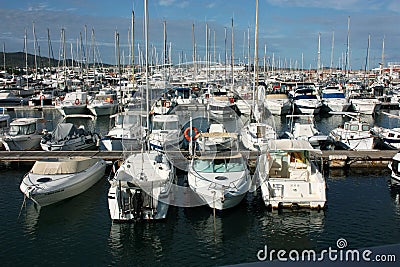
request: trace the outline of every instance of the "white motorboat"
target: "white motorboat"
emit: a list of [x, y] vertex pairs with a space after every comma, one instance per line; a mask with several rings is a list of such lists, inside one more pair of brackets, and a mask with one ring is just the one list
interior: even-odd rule
[[174, 176], [174, 172], [172, 167], [166, 156], [160, 152], [151, 150], [146, 152], [130, 155], [121, 165], [110, 182], [111, 186], [108, 193], [108, 203], [111, 219], [118, 222], [129, 221], [134, 221], [143, 219], [152, 220], [162, 219], [166, 218], [169, 206], [169, 194]]
[[293, 99], [293, 103], [296, 110], [301, 114], [318, 114], [322, 106], [322, 103], [319, 96], [315, 86], [311, 85], [307, 85], [306, 87], [299, 87], [294, 90], [295, 91], [290, 92]]
[[344, 92], [337, 87], [326, 87], [326, 88], [322, 90], [322, 103], [329, 111], [338, 112], [345, 112], [350, 108], [351, 104], [348, 99], [345, 95]]
[[322, 133], [316, 128], [314, 115], [308, 114], [310, 115], [287, 115], [286, 117], [290, 119], [289, 126], [290, 131], [285, 132], [282, 137], [285, 138], [299, 140], [305, 140], [309, 141], [314, 148], [327, 150], [331, 148], [332, 142], [331, 138], [329, 136]]
[[289, 113], [291, 109], [292, 104], [290, 100], [287, 95], [288, 94], [280, 93], [277, 93], [273, 94], [268, 94], [265, 96], [264, 105], [267, 110], [273, 115], [285, 115]]
[[251, 187], [252, 181], [245, 161], [241, 153], [222, 152], [224, 153], [210, 153], [210, 155], [204, 154], [199, 157], [195, 156], [190, 162], [188, 174], [188, 180], [189, 186], [193, 192], [197, 194], [202, 201], [210, 207], [219, 210], [231, 208], [239, 204]]
[[268, 140], [272, 140], [277, 138], [277, 134], [273, 127], [268, 124], [261, 122], [256, 122], [254, 123], [250, 123], [244, 126], [241, 130], [240, 136], [243, 144], [247, 149], [254, 151], [265, 151], [268, 147]]
[[335, 145], [349, 150], [372, 150], [374, 146], [374, 137], [370, 131], [370, 126], [367, 122], [363, 121], [358, 117], [347, 115], [351, 117], [351, 120], [345, 123], [332, 130], [329, 134], [334, 141]]
[[109, 116], [118, 112], [118, 103], [117, 96], [115, 93], [108, 91], [102, 90], [94, 96], [94, 98], [88, 103], [87, 107], [91, 113], [95, 116]]
[[260, 156], [258, 163], [268, 165], [257, 169], [259, 170], [258, 176], [260, 180], [262, 197], [266, 206], [270, 209], [289, 207], [294, 208], [305, 207], [321, 209], [324, 208], [326, 201], [326, 185], [325, 180], [316, 163], [311, 158], [310, 151], [320, 158], [320, 151], [313, 148], [308, 141], [301, 140], [280, 139], [282, 140], [271, 140], [269, 143], [270, 151]]
[[106, 164], [104, 160], [84, 157], [75, 157], [71, 158], [52, 158], [36, 161], [31, 170], [24, 177], [20, 185], [20, 189], [25, 196], [30, 199], [41, 207], [49, 205], [80, 194], [88, 189], [104, 177], [105, 173]]
[[164, 150], [166, 141], [172, 144], [176, 145], [181, 143], [184, 137], [180, 133], [179, 123], [179, 119], [178, 115], [154, 115], [152, 119], [151, 132], [149, 135], [149, 143], [151, 149], [160, 150]]
[[102, 140], [103, 144], [108, 151], [129, 151], [136, 150], [140, 149], [142, 141], [144, 140], [145, 132], [145, 118], [141, 120], [141, 114], [133, 111], [126, 111], [122, 113], [118, 113], [109, 117], [115, 117], [114, 125], [113, 127]]
[[385, 148], [394, 149], [400, 149], [400, 128], [391, 128], [393, 129], [381, 127], [376, 126], [372, 128], [371, 129], [371, 133], [375, 135], [383, 144]]
[[356, 112], [368, 115], [372, 115], [375, 112], [379, 110], [381, 105], [381, 101], [380, 101], [370, 94], [352, 93], [350, 96], [349, 100], [351, 104], [353, 110]]
[[[201, 133], [198, 134], [194, 133], [194, 138], [199, 150], [204, 151], [218, 151], [229, 150], [234, 149], [237, 142], [237, 133], [228, 133], [225, 128], [223, 124], [217, 123], [211, 123], [207, 132]], [[186, 140], [190, 141], [189, 128], [184, 131], [184, 136]]]
[[4, 134], [5, 131], [10, 127], [10, 123], [11, 119], [10, 115], [5, 113], [4, 114], [4, 110], [3, 108], [3, 113], [1, 114], [0, 115], [0, 133], [3, 134]]
[[98, 147], [99, 139], [99, 135], [90, 131], [85, 130], [84, 126], [80, 126], [78, 129], [75, 125], [71, 123], [59, 123], [55, 129], [51, 132], [43, 135], [40, 144], [43, 150], [48, 151], [69, 151], [84, 150], [95, 149]]
[[391, 162], [389, 162], [388, 166], [391, 171], [391, 180], [392, 184], [400, 185], [400, 153], [396, 153]]
[[209, 98], [208, 105], [208, 109], [211, 115], [218, 119], [231, 118], [233, 118], [236, 114], [235, 112], [237, 108], [233, 97], [221, 96], [214, 96], [211, 98]]
[[87, 108], [88, 98], [87, 93], [80, 90], [76, 90], [75, 92], [70, 92], [66, 94], [64, 98], [57, 98], [55, 104], [56, 109], [64, 116], [70, 115], [81, 114], [87, 114], [88, 112]]
[[43, 134], [38, 131], [37, 126], [38, 118], [18, 118], [13, 120], [10, 124], [10, 128], [8, 132], [4, 135], [0, 137], [0, 141], [2, 143], [6, 150], [10, 151], [19, 150], [32, 150], [40, 148], [40, 142]]

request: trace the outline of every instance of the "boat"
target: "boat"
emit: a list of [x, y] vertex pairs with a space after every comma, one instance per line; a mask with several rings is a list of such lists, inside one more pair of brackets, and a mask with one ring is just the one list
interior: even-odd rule
[[381, 105], [381, 101], [380, 101], [371, 94], [359, 93], [354, 92], [350, 94], [350, 96], [349, 100], [351, 104], [352, 110], [356, 112], [368, 115], [372, 115], [373, 114], [380, 109]]
[[213, 152], [211, 153], [204, 153], [200, 156], [194, 156], [189, 165], [188, 178], [188, 184], [192, 191], [197, 194], [202, 201], [210, 207], [217, 210], [224, 210], [238, 205], [242, 200], [251, 187], [252, 182], [246, 162], [242, 154], [241, 153], [227, 152], [223, 152], [217, 153]]
[[269, 153], [264, 153], [259, 159], [258, 164], [266, 164], [267, 166], [263, 168], [259, 168], [258, 178], [260, 179], [262, 198], [268, 209], [287, 208], [301, 208], [324, 209], [326, 201], [326, 184], [323, 175], [319, 169], [317, 162], [312, 160], [311, 153], [319, 159], [321, 158], [321, 151], [313, 148], [309, 142], [305, 140], [299, 140], [282, 139], [278, 140], [269, 140]]
[[391, 183], [396, 185], [400, 185], [400, 164], [399, 166], [400, 160], [400, 152], [394, 155], [391, 162], [389, 162], [388, 166], [391, 171]]
[[110, 116], [110, 118], [115, 118], [113, 127], [102, 140], [101, 140], [105, 148], [109, 151], [129, 151], [136, 150], [140, 149], [142, 143], [144, 139], [144, 124], [146, 123], [145, 119], [141, 120], [141, 114], [130, 110], [119, 113]]
[[[142, 148], [140, 153], [135, 153], [131, 154], [126, 158], [110, 180], [110, 187], [108, 193], [108, 204], [111, 220], [117, 222], [124, 222], [142, 220], [157, 220], [166, 218], [170, 201], [169, 196], [173, 180], [175, 176], [174, 169], [167, 157], [164, 153], [155, 150], [145, 149], [145, 145], [142, 141]], [[145, 70], [146, 95], [149, 95], [148, 64], [148, 54], [146, 51]], [[150, 122], [148, 104], [146, 106], [146, 122]], [[148, 28], [148, 19], [145, 15], [145, 31], [147, 34]], [[148, 36], [146, 33], [145, 38], [146, 48], [148, 48]], [[144, 3], [145, 14], [147, 14], [147, 0]]]
[[387, 128], [375, 126], [375, 127], [371, 128], [371, 133], [376, 136], [376, 137], [381, 143], [380, 145], [384, 147], [382, 148], [389, 149], [395, 149], [399, 150], [400, 148], [400, 128]]
[[63, 116], [79, 114], [87, 114], [88, 112], [87, 105], [88, 101], [88, 97], [86, 92], [82, 92], [81, 90], [77, 90], [74, 92], [70, 92], [66, 94], [62, 99], [62, 97], [58, 97], [55, 102], [55, 107]]
[[275, 139], [277, 138], [277, 134], [273, 127], [268, 124], [261, 122], [253, 122], [247, 124], [242, 128], [240, 133], [241, 141], [246, 148], [252, 151], [265, 151], [268, 147], [268, 140]]
[[108, 202], [109, 210], [112, 221], [121, 222], [143, 220], [141, 219], [152, 220], [157, 220], [166, 218], [169, 206], [169, 196], [174, 174], [173, 168], [165, 155], [158, 151], [151, 150], [145, 152], [133, 154], [128, 157], [117, 170], [114, 176], [110, 181], [110, 188], [108, 194]]
[[7, 151], [22, 150], [34, 150], [40, 148], [40, 142], [42, 137], [42, 133], [38, 132], [37, 125], [39, 118], [18, 118], [13, 120], [10, 124], [10, 128], [6, 134], [0, 137], [0, 141], [3, 145]]
[[317, 91], [314, 85], [309, 85], [305, 86], [300, 86], [295, 89], [295, 90], [290, 92], [294, 106], [297, 112], [301, 114], [318, 114], [322, 106], [322, 103], [319, 96]]
[[332, 148], [333, 143], [330, 137], [324, 134], [316, 128], [314, 115], [310, 114], [308, 115], [289, 115], [285, 116], [289, 119], [289, 127], [290, 131], [286, 131], [281, 137], [285, 139], [304, 140], [310, 141], [311, 146], [315, 148], [324, 150], [328, 150]]
[[292, 104], [290, 100], [287, 95], [288, 94], [282, 93], [273, 93], [275, 94], [270, 93], [265, 96], [264, 104], [266, 109], [273, 115], [285, 115], [289, 113], [291, 109]]
[[167, 140], [170, 144], [179, 144], [183, 141], [183, 137], [180, 133], [179, 123], [179, 119], [178, 115], [154, 115], [152, 119], [151, 126], [151, 132], [149, 135], [149, 141], [150, 149], [159, 150], [164, 150]]
[[108, 91], [104, 90], [100, 90], [88, 104], [87, 107], [91, 113], [95, 116], [109, 116], [118, 112], [118, 103], [117, 96], [115, 93]]
[[21, 192], [28, 198], [41, 207], [47, 206], [72, 197], [82, 193], [87, 190], [105, 176], [106, 163], [104, 160], [84, 157], [69, 157], [67, 158], [50, 158], [36, 161], [30, 171], [24, 177], [20, 185]]
[[4, 113], [5, 109], [2, 109], [3, 114], [2, 112], [0, 115], [0, 134], [4, 134], [6, 130], [10, 127], [10, 124], [11, 118], [9, 114]]
[[86, 130], [83, 125], [78, 128], [72, 123], [59, 123], [55, 129], [51, 133], [46, 133], [42, 136], [40, 144], [42, 149], [45, 151], [67, 151], [86, 150], [95, 149], [98, 147], [99, 139], [99, 135]]
[[20, 105], [24, 104], [25, 101], [24, 100], [22, 97], [16, 96], [11, 92], [5, 90], [1, 90], [0, 93], [0, 106], [11, 106]]
[[350, 108], [351, 104], [348, 99], [345, 95], [343, 91], [338, 88], [340, 87], [326, 87], [326, 88], [322, 90], [322, 103], [326, 108], [330, 113], [330, 111], [337, 112], [345, 112]]
[[[228, 133], [225, 128], [223, 124], [217, 123], [211, 123], [209, 127], [207, 132], [201, 133], [195, 133], [198, 131], [194, 128], [194, 132], [193, 136], [196, 141], [197, 148], [202, 151], [220, 151], [234, 149], [238, 147], [235, 147], [238, 138], [237, 133]], [[184, 130], [184, 136], [187, 141], [190, 141], [191, 137], [189, 133], [189, 127]]]
[[370, 125], [366, 122], [361, 120], [360, 116], [356, 117], [351, 115], [347, 115], [352, 119], [344, 123], [344, 125], [340, 125], [329, 133], [334, 142], [335, 146], [340, 147], [347, 150], [372, 150], [374, 146], [374, 137], [370, 131]]

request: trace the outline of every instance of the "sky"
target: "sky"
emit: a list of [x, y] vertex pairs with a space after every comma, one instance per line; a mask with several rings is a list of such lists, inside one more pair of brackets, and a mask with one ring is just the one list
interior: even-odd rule
[[[274, 59], [275, 65], [297, 68], [316, 68], [318, 55], [318, 36], [320, 36], [320, 50], [321, 66], [328, 67], [343, 67], [349, 38], [350, 55], [349, 60], [349, 69], [365, 69], [368, 46], [368, 36], [370, 36], [369, 63], [370, 68], [378, 67], [384, 50], [384, 64], [391, 62], [400, 62], [400, 0], [259, 0], [259, 12], [258, 57], [262, 66], [265, 59], [270, 62]], [[62, 47], [61, 32], [64, 28], [67, 58], [79, 57], [78, 47], [88, 47], [89, 61], [95, 46], [96, 62], [113, 64], [117, 63], [116, 56], [115, 33], [118, 31], [121, 63], [130, 63], [130, 43], [131, 11], [135, 11], [135, 62], [138, 62], [139, 49], [144, 53], [144, 39], [143, 29], [144, 7], [143, 0], [116, 0], [112, 1], [96, 0], [40, 0], [19, 0], [17, 1], [2, 1], [0, 8], [0, 44], [5, 52], [23, 52], [25, 31], [27, 32], [27, 48], [29, 53], [34, 53], [34, 27], [36, 38], [36, 52], [45, 57], [49, 54], [49, 39], [54, 57], [58, 58]], [[234, 55], [236, 62], [247, 62], [249, 46], [251, 57], [254, 57], [256, 0], [149, 0], [149, 36], [150, 50], [156, 56], [152, 59], [161, 62], [163, 46], [163, 24], [165, 20], [167, 33], [167, 42], [171, 47], [171, 57], [174, 64], [192, 60], [193, 46], [192, 29], [193, 25], [198, 58], [205, 59], [206, 49], [206, 23], [210, 32], [209, 49], [212, 58], [223, 62], [227, 53], [229, 59], [231, 55], [232, 21], [233, 19]], [[348, 21], [351, 28], [348, 32]]]

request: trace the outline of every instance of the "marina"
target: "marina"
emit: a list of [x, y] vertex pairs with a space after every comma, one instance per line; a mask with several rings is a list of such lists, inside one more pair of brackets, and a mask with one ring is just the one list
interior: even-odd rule
[[[339, 41], [347, 43], [338, 63], [334, 63], [334, 37], [332, 33], [330, 67], [321, 61], [321, 33], [303, 34], [301, 38], [318, 37], [317, 51], [301, 53], [301, 61], [283, 58], [277, 36], [272, 43], [264, 21], [259, 37], [259, 0], [254, 1], [255, 24], [243, 32], [242, 53], [238, 53], [237, 21], [232, 16], [229, 27], [216, 26], [217, 16], [201, 24], [202, 37], [198, 38], [199, 26], [192, 22], [190, 35], [183, 37], [185, 15], [181, 15], [180, 30], [171, 34], [165, 18], [162, 24], [163, 35], [157, 36], [154, 15], [175, 6], [175, 13], [192, 8], [187, 2], [179, 5], [174, 1], [151, 2], [152, 11], [149, 17], [149, 0], [143, 0], [139, 6], [142, 18], [136, 19], [134, 7], [131, 12], [127, 41], [115, 26], [112, 40], [97, 42], [94, 27], [88, 37], [87, 25], [72, 43], [68, 26], [61, 29], [58, 60], [54, 58], [49, 27], [47, 33], [48, 57], [42, 57], [38, 45], [45, 39], [37, 36], [34, 21], [32, 43], [24, 26], [23, 53], [7, 53], [3, 44], [3, 68], [0, 74], [0, 103], [2, 114], [0, 122], [0, 213], [4, 214], [0, 228], [2, 261], [5, 266], [93, 265], [98, 266], [218, 266], [256, 263], [260, 261], [281, 261], [281, 252], [308, 253], [308, 260], [333, 249], [346, 257], [360, 251], [370, 249], [374, 252], [383, 247], [389, 250], [400, 243], [400, 65], [392, 51], [385, 62], [385, 36], [382, 41], [381, 61], [374, 50], [370, 60], [370, 34], [364, 65], [359, 48], [350, 48], [350, 16], [347, 17], [347, 37], [344, 31], [339, 33]], [[108, 46], [108, 63], [102, 63], [99, 46]], [[384, 255], [392, 263], [400, 259], [397, 250]], [[264, 42], [264, 56], [260, 54], [259, 40]], [[207, 15], [218, 2], [208, 5]], [[191, 44], [185, 48], [179, 46], [191, 39]], [[32, 54], [28, 52], [31, 42], [35, 48]], [[276, 6], [272, 0], [263, 5]], [[350, 62], [350, 50], [355, 60]], [[110, 53], [111, 41], [115, 50]]]

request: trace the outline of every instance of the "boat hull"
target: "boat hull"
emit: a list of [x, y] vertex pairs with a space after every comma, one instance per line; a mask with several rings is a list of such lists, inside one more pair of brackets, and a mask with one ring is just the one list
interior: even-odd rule
[[[29, 173], [23, 180], [20, 186], [21, 193], [23, 193], [35, 203], [42, 207], [50, 205], [75, 196], [87, 190], [104, 177], [106, 165], [105, 161], [100, 160], [88, 169], [82, 172], [74, 174], [46, 175]], [[46, 183], [41, 184], [38, 186], [32, 185], [30, 181], [39, 179], [37, 178], [50, 178], [53, 180], [63, 179], [66, 183], [61, 183], [56, 187], [47, 186]]]

